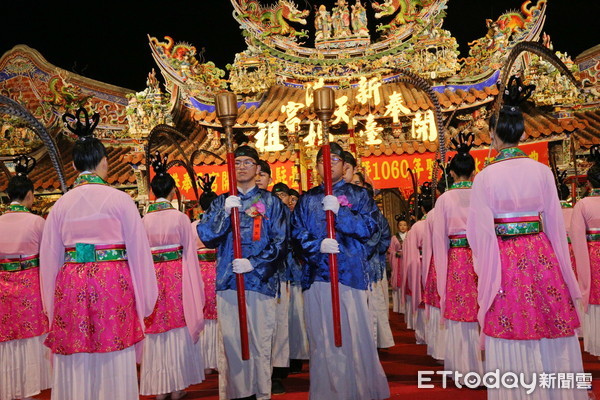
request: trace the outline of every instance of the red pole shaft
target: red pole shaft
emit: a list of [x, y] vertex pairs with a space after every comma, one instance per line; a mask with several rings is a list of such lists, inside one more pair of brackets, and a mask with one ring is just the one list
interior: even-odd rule
[[[330, 281], [331, 285], [332, 311], [333, 315], [334, 335], [334, 342], [336, 347], [342, 347], [342, 342], [340, 315], [339, 293], [338, 276], [338, 271], [337, 258], [336, 254], [329, 254]], [[331, 153], [329, 143], [322, 145], [322, 150], [324, 173], [324, 181], [325, 195], [333, 195], [331, 171]], [[328, 238], [335, 239], [335, 223], [334, 214], [331, 210], [326, 212], [327, 232]]]
[[[241, 344], [242, 360], [249, 360], [249, 355], [248, 329], [246, 307], [244, 278], [243, 274], [236, 274], [237, 297], [240, 333], [241, 339]], [[233, 240], [233, 246], [234, 258], [243, 258], [242, 253], [240, 227], [240, 218], [238, 208], [232, 208], [231, 213], [231, 220]], [[235, 160], [234, 155], [231, 151], [227, 153], [227, 162], [230, 190], [230, 195], [238, 196], [235, 168]]]

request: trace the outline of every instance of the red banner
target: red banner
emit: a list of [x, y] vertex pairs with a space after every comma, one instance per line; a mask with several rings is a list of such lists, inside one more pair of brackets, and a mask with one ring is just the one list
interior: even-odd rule
[[[421, 154], [408, 154], [385, 156], [386, 155], [366, 157], [362, 159], [362, 165], [368, 178], [375, 188], [380, 189], [399, 188], [407, 197], [412, 191], [412, 185], [408, 171], [409, 167], [413, 171], [419, 184], [430, 180], [435, 160], [435, 153], [426, 152]], [[195, 172], [199, 177], [207, 173], [216, 178], [212, 189], [218, 194], [229, 191], [229, 183], [226, 165], [204, 165], [194, 167]], [[295, 171], [293, 162], [289, 161], [284, 163], [278, 162], [271, 164], [273, 183], [283, 182], [290, 187], [298, 189], [298, 185], [293, 179]], [[192, 188], [191, 181], [185, 169], [179, 166], [175, 166], [169, 170], [175, 181], [182, 195], [188, 200], [196, 200]], [[548, 142], [531, 143], [518, 146], [533, 159], [548, 165]], [[490, 151], [486, 150], [473, 150], [471, 153], [475, 159], [477, 173], [482, 169]], [[490, 158], [496, 156], [496, 151], [492, 151]], [[448, 159], [456, 152], [448, 152]]]
[[[366, 157], [362, 159], [362, 165], [369, 180], [375, 188], [380, 189], [399, 188], [407, 197], [413, 192], [411, 179], [408, 171], [409, 167], [415, 175], [419, 184], [426, 182], [431, 180], [436, 154], [427, 152], [420, 154], [408, 154], [385, 156], [376, 156]], [[547, 142], [542, 142], [538, 143], [525, 144], [518, 147], [521, 149], [533, 159], [548, 165], [548, 147]], [[482, 169], [489, 154], [489, 150], [485, 149], [483, 150], [473, 150], [471, 153], [475, 159], [477, 173]], [[454, 152], [447, 152], [447, 160], [456, 153]], [[494, 149], [490, 156], [491, 160], [497, 153]]]

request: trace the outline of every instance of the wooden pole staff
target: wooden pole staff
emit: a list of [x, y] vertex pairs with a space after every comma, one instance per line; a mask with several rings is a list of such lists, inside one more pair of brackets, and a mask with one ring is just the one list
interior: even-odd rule
[[[237, 196], [238, 192], [237, 187], [234, 152], [232, 138], [233, 125], [235, 124], [238, 112], [237, 107], [237, 99], [235, 94], [231, 92], [223, 92], [216, 95], [215, 100], [217, 116], [225, 130], [227, 147], [227, 162], [230, 191], [230, 195]], [[242, 360], [249, 360], [249, 355], [248, 329], [246, 308], [244, 279], [243, 274], [236, 274], [236, 278], [238, 309], [241, 343]], [[233, 244], [234, 258], [243, 258], [242, 253], [240, 229], [240, 218], [238, 208], [232, 208], [231, 213], [231, 220], [233, 239]]]
[[[322, 154], [323, 160], [325, 195], [332, 195], [331, 154], [329, 140], [329, 123], [335, 107], [335, 98], [333, 89], [327, 87], [323, 87], [314, 91], [314, 109], [323, 126]], [[339, 289], [338, 284], [338, 273], [337, 258], [336, 254], [329, 254], [329, 260], [331, 291], [334, 332], [334, 342], [336, 347], [342, 347], [342, 340], [340, 318]], [[327, 232], [329, 238], [335, 239], [335, 217], [332, 211], [326, 211]]]

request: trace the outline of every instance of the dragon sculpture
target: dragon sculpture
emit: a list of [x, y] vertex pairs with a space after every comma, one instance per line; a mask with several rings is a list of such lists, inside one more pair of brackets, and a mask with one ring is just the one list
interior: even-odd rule
[[398, 12], [394, 19], [387, 24], [379, 24], [376, 31], [388, 31], [411, 22], [417, 21], [420, 11], [433, 3], [433, 0], [386, 0], [382, 3], [372, 2], [372, 8], [376, 11], [375, 18], [378, 19], [392, 15], [398, 11]]
[[307, 22], [305, 18], [309, 15], [310, 10], [299, 10], [295, 4], [288, 0], [281, 0], [275, 5], [264, 7], [260, 5], [258, 1], [254, 0], [241, 0], [239, 5], [242, 11], [237, 16], [242, 19], [246, 19], [256, 25], [261, 32], [262, 37], [272, 36], [276, 35], [281, 36], [286, 36], [291, 38], [302, 37], [308, 37], [307, 30], [298, 31], [291, 26], [288, 21], [305, 25]]
[[218, 68], [213, 62], [201, 63], [196, 59], [197, 52], [195, 47], [187, 43], [180, 42], [176, 43], [171, 37], [165, 36], [166, 42], [160, 42], [157, 38], [149, 36], [150, 45], [156, 52], [160, 58], [180, 79], [188, 84], [195, 83], [212, 88], [226, 88], [226, 82], [223, 78], [226, 72]]
[[476, 75], [483, 72], [486, 68], [497, 69], [502, 66], [502, 60], [510, 51], [515, 44], [522, 41], [528, 41], [532, 40], [531, 36], [536, 34], [534, 25], [543, 23], [544, 18], [543, 16], [547, 0], [539, 0], [535, 6], [531, 5], [531, 0], [526, 0], [521, 6], [519, 11], [510, 11], [502, 15], [495, 21], [487, 18], [486, 23], [488, 30], [485, 36], [468, 43], [470, 47], [469, 56], [460, 60], [464, 62], [465, 68], [461, 71], [461, 75], [465, 76], [470, 75]]

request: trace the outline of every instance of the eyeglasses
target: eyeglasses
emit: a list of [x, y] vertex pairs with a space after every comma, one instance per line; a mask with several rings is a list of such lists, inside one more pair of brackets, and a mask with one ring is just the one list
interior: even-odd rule
[[[343, 161], [343, 159], [339, 157], [335, 156], [332, 156], [331, 159], [331, 164], [333, 165], [337, 165], [338, 163]], [[323, 160], [324, 159], [320, 158], [317, 160], [317, 164], [323, 164]]]
[[249, 160], [236, 160], [235, 163], [235, 167], [238, 168], [244, 167], [245, 168], [249, 168], [253, 166], [257, 165], [257, 163], [253, 161]]

